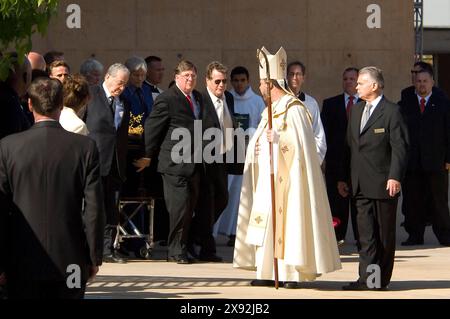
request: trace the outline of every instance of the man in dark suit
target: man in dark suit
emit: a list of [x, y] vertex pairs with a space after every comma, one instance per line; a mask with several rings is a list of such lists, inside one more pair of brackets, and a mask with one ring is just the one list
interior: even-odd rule
[[114, 244], [116, 238], [119, 221], [118, 201], [120, 189], [126, 177], [126, 165], [128, 134], [128, 129], [130, 113], [130, 108], [127, 102], [120, 97], [129, 79], [129, 71], [124, 65], [117, 63], [110, 66], [101, 85], [92, 87], [91, 90], [91, 99], [87, 107], [85, 118], [86, 125], [89, 131], [89, 135], [96, 143], [99, 152], [101, 177], [104, 195], [106, 214], [106, 223], [104, 241], [104, 261], [121, 263], [125, 262], [118, 252]]
[[[29, 90], [29, 108], [33, 113], [36, 123], [30, 130], [4, 138], [0, 143], [0, 195], [1, 199], [0, 214], [0, 268], [5, 270], [10, 298], [83, 298], [87, 279], [95, 277], [102, 260], [104, 213], [98, 157], [98, 153], [94, 141], [84, 136], [68, 132], [57, 122], [63, 106], [63, 93], [62, 86], [58, 80], [41, 78], [34, 81]], [[82, 208], [84, 198], [84, 211]]]
[[347, 163], [350, 151], [345, 141], [349, 114], [351, 109], [359, 100], [356, 89], [358, 74], [358, 68], [349, 67], [343, 71], [343, 85], [344, 93], [324, 100], [321, 114], [321, 118], [326, 136], [327, 151], [325, 157], [325, 175], [328, 197], [330, 204], [332, 215], [340, 220], [340, 224], [335, 227], [336, 237], [338, 244], [343, 243], [346, 235], [350, 207], [350, 213], [354, 236], [359, 251], [359, 244], [357, 227], [356, 222], [356, 209], [354, 201], [351, 197], [350, 176], [346, 171], [346, 184], [342, 189], [348, 189], [345, 197], [341, 196], [338, 192], [337, 186], [343, 161]]
[[0, 80], [0, 105], [1, 109], [0, 126], [0, 139], [8, 135], [26, 130], [31, 126], [28, 109], [23, 108], [21, 104], [21, 100], [26, 94], [28, 88], [31, 82], [31, 66], [28, 60], [25, 57], [23, 64], [19, 65], [16, 52], [11, 54], [15, 62], [11, 71], [10, 69], [8, 76], [4, 82]]
[[[238, 170], [238, 165], [244, 165], [235, 162], [235, 157], [233, 146], [233, 129], [237, 127], [233, 116], [234, 112], [234, 100], [232, 94], [226, 91], [227, 83], [227, 68], [220, 62], [214, 61], [209, 63], [206, 69], [206, 91], [203, 92], [203, 100], [205, 107], [205, 118], [213, 123], [213, 127], [220, 130], [220, 140], [216, 149], [220, 154], [215, 161], [206, 164], [207, 177], [211, 196], [208, 198], [209, 206], [204, 205], [205, 211], [200, 213], [201, 218], [195, 218], [193, 236], [196, 237], [198, 233], [204, 233], [203, 237], [207, 239], [209, 244], [200, 252], [199, 259], [206, 261], [219, 262], [223, 260], [215, 254], [216, 250], [214, 237], [212, 236], [214, 224], [218, 219], [228, 203], [228, 174], [237, 174]], [[217, 154], [210, 154], [214, 156]]]
[[[433, 68], [430, 64], [423, 61], [418, 61], [414, 63], [413, 68], [411, 71], [411, 81], [412, 85], [406, 88], [401, 91], [401, 100], [405, 100], [411, 97], [416, 95], [415, 81], [416, 77], [416, 76], [419, 72], [426, 71], [432, 74], [433, 74]], [[445, 99], [449, 99], [448, 98], [444, 91], [443, 91], [439, 88], [433, 85], [432, 90], [433, 94]]]
[[[410, 101], [414, 100], [417, 96], [415, 84], [416, 80], [416, 76], [419, 72], [426, 71], [433, 75], [433, 68], [430, 64], [423, 61], [416, 61], [413, 66], [411, 70], [411, 81], [412, 85], [406, 88], [401, 91], [401, 101]], [[433, 85], [432, 91], [434, 98], [439, 97], [440, 100], [448, 100], [448, 98], [444, 91], [437, 87]], [[427, 226], [432, 225], [430, 212], [426, 210], [425, 215], [425, 222]], [[409, 201], [402, 201], [402, 214], [405, 215], [408, 210]], [[425, 202], [425, 205], [429, 206], [433, 205], [433, 199], [430, 195], [424, 198]], [[401, 226], [405, 226], [405, 222], [403, 222]], [[424, 194], [421, 195], [424, 196]]]
[[[357, 89], [359, 97], [365, 101], [355, 105], [350, 112], [350, 119], [347, 131], [347, 141], [350, 147], [351, 155], [351, 177], [352, 191], [355, 198], [357, 210], [357, 223], [361, 248], [359, 252], [359, 279], [342, 288], [346, 290], [386, 289], [391, 279], [394, 262], [395, 244], [396, 211], [400, 184], [407, 164], [408, 132], [398, 105], [392, 103], [383, 96], [384, 80], [381, 70], [375, 67], [365, 67], [359, 71]], [[375, 283], [370, 281], [374, 277], [369, 277], [372, 271], [369, 265], [378, 265], [380, 270], [375, 275]], [[345, 195], [345, 190], [341, 187], [338, 192]]]
[[[158, 171], [162, 174], [165, 200], [169, 216], [168, 261], [184, 264], [192, 263], [192, 259], [188, 257], [188, 246], [190, 238], [190, 228], [194, 211], [202, 211], [201, 205], [207, 202], [206, 200], [199, 201], [200, 192], [203, 199], [209, 198], [209, 189], [206, 181], [203, 157], [203, 133], [206, 128], [212, 127], [212, 123], [204, 120], [205, 112], [201, 94], [194, 89], [197, 81], [197, 69], [191, 62], [183, 60], [177, 66], [175, 72], [175, 85], [159, 95], [155, 102], [152, 112], [146, 121], [144, 130], [146, 147], [146, 158], [142, 158], [134, 162], [139, 171], [150, 165], [151, 160], [159, 153]], [[203, 244], [203, 238], [199, 239]]]
[[410, 155], [403, 188], [403, 201], [405, 217], [405, 228], [410, 237], [402, 245], [406, 246], [423, 245], [426, 220], [426, 214], [430, 214], [433, 230], [440, 243], [445, 246], [450, 246], [450, 216], [448, 206], [448, 170], [450, 166], [450, 102], [441, 95], [435, 94], [433, 90], [434, 84], [432, 72], [428, 69], [424, 69], [415, 75], [415, 94], [411, 96], [406, 96], [399, 103], [407, 123], [411, 141]]

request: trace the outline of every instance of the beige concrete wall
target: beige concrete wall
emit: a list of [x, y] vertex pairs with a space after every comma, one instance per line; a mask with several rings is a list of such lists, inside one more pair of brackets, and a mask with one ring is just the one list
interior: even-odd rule
[[[253, 85], [256, 90], [257, 72], [256, 49], [264, 45], [274, 53], [281, 45], [287, 50], [288, 60], [299, 59], [307, 65], [307, 79], [305, 90], [320, 101], [324, 98], [341, 92], [341, 71], [348, 66], [377, 65], [385, 71], [386, 95], [395, 101], [399, 98], [400, 89], [409, 85], [409, 70], [413, 62], [414, 44], [413, 19], [413, 0], [290, 0], [280, 1], [256, 0], [193, 0], [187, 1], [165, 0], [156, 1], [144, 0], [113, 0], [103, 1], [81, 0], [61, 0], [59, 14], [51, 23], [48, 34], [44, 39], [37, 37], [33, 40], [34, 50], [45, 52], [51, 49], [64, 50], [67, 60], [76, 71], [81, 62], [92, 54], [106, 65], [116, 62], [122, 62], [131, 55], [136, 54], [144, 57], [151, 54], [162, 57], [167, 70], [163, 88], [171, 81], [173, 68], [181, 57], [191, 60], [198, 66], [200, 75], [199, 88], [203, 88], [204, 67], [212, 60], [219, 60], [231, 68], [237, 65], [243, 65], [249, 68]], [[81, 29], [69, 29], [66, 25], [66, 8], [72, 2], [81, 7]], [[381, 8], [381, 29], [369, 29], [366, 24], [367, 17], [371, 14], [366, 11], [369, 4], [378, 4]]]

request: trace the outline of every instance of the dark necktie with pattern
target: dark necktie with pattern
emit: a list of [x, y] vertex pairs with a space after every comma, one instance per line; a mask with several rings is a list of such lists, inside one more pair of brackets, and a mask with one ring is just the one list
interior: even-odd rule
[[194, 106], [191, 98], [190, 95], [186, 95], [186, 97], [187, 99], [192, 112], [193, 112], [194, 116], [195, 115]]
[[110, 109], [111, 109], [113, 115], [115, 114], [115, 110], [114, 97], [112, 96], [111, 95], [108, 99]]
[[353, 100], [354, 100], [354, 96], [349, 96], [346, 108], [347, 118], [348, 119], [350, 115], [350, 111], [354, 103]]
[[159, 91], [156, 86], [150, 84], [149, 86], [150, 86], [152, 94], [153, 93], [159, 93]]
[[426, 101], [425, 98], [422, 97], [420, 100], [420, 110], [422, 114], [425, 110]]

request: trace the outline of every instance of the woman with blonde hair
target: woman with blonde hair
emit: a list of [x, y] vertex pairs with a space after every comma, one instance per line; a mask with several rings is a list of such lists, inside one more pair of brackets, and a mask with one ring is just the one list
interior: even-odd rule
[[84, 135], [88, 135], [88, 130], [86, 124], [76, 114], [87, 105], [89, 98], [89, 86], [86, 78], [78, 73], [67, 78], [63, 83], [64, 99], [64, 106], [60, 118], [60, 124], [68, 131]]

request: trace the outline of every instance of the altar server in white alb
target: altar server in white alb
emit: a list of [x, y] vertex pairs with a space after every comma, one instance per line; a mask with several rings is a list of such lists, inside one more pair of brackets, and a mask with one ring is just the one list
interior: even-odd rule
[[[265, 107], [263, 99], [252, 90], [249, 80], [249, 72], [244, 66], [236, 66], [231, 72], [230, 78], [233, 88], [230, 92], [233, 96], [234, 100], [234, 117], [238, 123], [238, 127], [247, 132], [246, 140], [236, 140], [236, 143], [243, 143], [248, 144], [248, 138], [256, 129], [261, 119], [261, 115]], [[233, 247], [235, 242], [236, 228], [241, 189], [242, 181], [242, 176], [243, 164], [239, 174], [228, 174], [228, 186], [229, 198], [227, 206], [216, 223], [214, 229], [214, 235], [221, 234], [229, 236], [228, 246]], [[238, 162], [241, 159], [237, 158]]]
[[306, 67], [301, 61], [293, 61], [288, 64], [287, 69], [287, 88], [307, 107], [312, 119], [312, 126], [314, 134], [317, 151], [318, 152], [321, 165], [325, 157], [327, 149], [326, 139], [324, 129], [320, 115], [320, 109], [316, 99], [302, 91], [302, 88], [305, 81], [306, 73]]
[[[264, 59], [260, 65], [260, 90], [265, 100], [270, 95], [272, 102], [272, 115], [268, 114], [267, 107], [263, 113], [260, 124], [249, 144], [246, 157], [239, 210], [234, 257], [234, 267], [252, 270], [256, 270], [256, 279], [251, 284], [257, 286], [274, 286], [274, 255], [278, 260], [279, 280], [284, 283], [285, 288], [300, 288], [299, 282], [314, 280], [322, 274], [341, 269], [341, 265], [330, 210], [311, 123], [311, 116], [303, 103], [284, 89], [284, 81], [286, 77], [286, 51], [282, 48], [273, 56], [265, 48], [261, 49], [268, 55], [271, 84], [270, 91], [266, 85], [266, 69]], [[273, 246], [273, 237], [269, 153], [269, 140], [273, 141], [273, 158], [274, 162], [276, 219], [275, 244]], [[273, 129], [268, 132], [268, 116], [273, 116]]]

